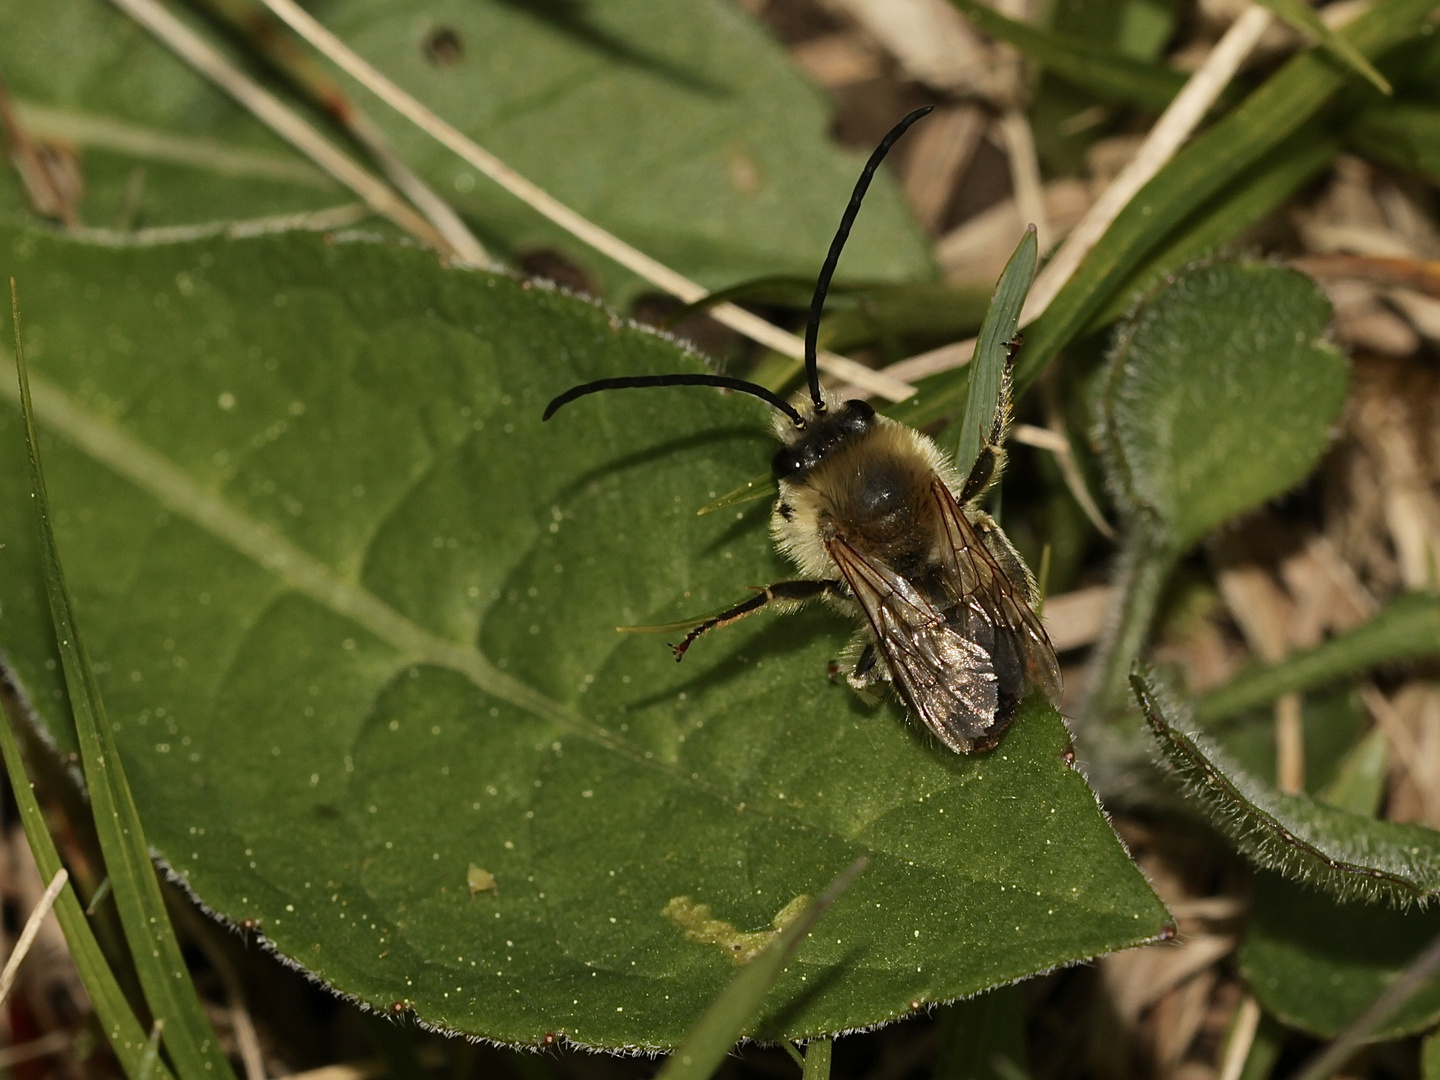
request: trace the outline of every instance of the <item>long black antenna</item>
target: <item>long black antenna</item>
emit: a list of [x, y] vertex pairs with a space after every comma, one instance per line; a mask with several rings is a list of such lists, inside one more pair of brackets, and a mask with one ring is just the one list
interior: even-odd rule
[[926, 106], [912, 111], [890, 130], [869, 158], [857, 182], [819, 274], [811, 303], [805, 338], [805, 360], [810, 394], [817, 414], [824, 412], [825, 407], [820, 388], [817, 353], [818, 330], [826, 296], [842, 251], [874, 174], [890, 149], [912, 124], [933, 110], [934, 106]]
[[664, 375], [607, 378], [575, 386], [553, 399], [545, 409], [542, 419], [547, 421], [559, 409], [573, 400], [596, 392], [613, 389], [679, 386], [708, 386], [738, 391], [760, 398], [789, 417], [798, 429], [805, 426], [804, 418], [793, 406], [768, 389], [755, 383], [725, 376], [704, 374], [670, 374]]

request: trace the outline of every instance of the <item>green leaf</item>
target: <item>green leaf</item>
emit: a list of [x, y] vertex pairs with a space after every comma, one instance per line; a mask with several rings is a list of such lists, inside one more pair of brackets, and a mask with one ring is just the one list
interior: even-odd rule
[[1230, 682], [1204, 695], [1195, 706], [1197, 721], [1208, 724], [1270, 702], [1287, 692], [1311, 690], [1379, 666], [1430, 656], [1440, 652], [1440, 599], [1428, 592], [1414, 592], [1398, 596], [1365, 623], [1337, 635], [1309, 649], [1299, 651], [1272, 665], [1256, 665], [1244, 670]]
[[1318, 460], [1345, 399], [1349, 373], [1342, 355], [1323, 339], [1331, 310], [1324, 294], [1303, 274], [1266, 263], [1221, 261], [1193, 267], [1172, 278], [1120, 329], [1097, 391], [1095, 436], [1109, 491], [1126, 524], [1117, 583], [1123, 602], [1092, 657], [1095, 705], [1103, 709], [1124, 699], [1124, 680], [1147, 638], [1154, 611], [1174, 563], [1214, 527], [1299, 483]]
[[[196, 1080], [207, 1075], [222, 1080], [234, 1078], [190, 978], [166, 910], [155, 870], [80, 630], [50, 523], [50, 510], [41, 466], [24, 355], [17, 297], [12, 277], [11, 293], [20, 401], [29, 469], [31, 501], [38, 527], [42, 572], [81, 762], [94, 813], [94, 823], [127, 942], [157, 1028], [168, 1022], [170, 1033], [164, 1042], [180, 1078]], [[143, 1051], [140, 1072], [152, 1071], [155, 1064], [145, 1065]]]
[[[1307, 794], [1323, 792], [1339, 775], [1347, 758], [1365, 738], [1370, 723], [1363, 701], [1355, 685], [1342, 684], [1323, 692], [1308, 694], [1302, 700], [1304, 734], [1304, 775]], [[1197, 716], [1205, 731], [1237, 765], [1252, 776], [1273, 777], [1277, 771], [1274, 709], [1262, 707], [1247, 712], [1228, 722], [1206, 723]], [[1356, 809], [1320, 795], [1321, 800], [1344, 809]]]
[[1348, 129], [1349, 140], [1362, 153], [1376, 160], [1417, 174], [1433, 182], [1440, 178], [1440, 105], [1414, 102], [1406, 103], [1397, 102], [1367, 109], [1355, 119]]
[[942, 1011], [939, 1021], [939, 1046], [933, 1080], [1013, 1080], [1027, 1076], [1025, 997], [1023, 986], [1013, 985], [996, 988], [981, 996], [948, 1006]]
[[[1133, 272], [1188, 216], [1230, 185], [1325, 106], [1351, 75], [1347, 69], [1321, 50], [1310, 50], [1291, 59], [1229, 114], [1191, 141], [1130, 201], [1046, 311], [1027, 330], [1027, 344], [1016, 370], [1017, 391], [1023, 391], [1061, 350], [1079, 333]], [[1364, 56], [1376, 57], [1415, 34], [1434, 10], [1431, 0], [1380, 0], [1340, 32]]]
[[968, 476], [991, 433], [1009, 372], [1012, 343], [1016, 337], [1020, 312], [1034, 277], [1038, 255], [1036, 231], [1032, 224], [1027, 230], [998, 280], [993, 297], [980, 328], [970, 367], [966, 408], [956, 433], [955, 463], [960, 476]]
[[1383, 803], [1387, 773], [1389, 743], [1384, 731], [1375, 728], [1355, 746], [1341, 763], [1337, 774], [1321, 793], [1320, 800], [1330, 805], [1354, 813], [1372, 817], [1377, 816]]
[[1352, 43], [1322, 20], [1313, 8], [1302, 0], [1258, 0], [1267, 8], [1293, 28], [1320, 44], [1340, 61], [1365, 78], [1380, 91], [1388, 95], [1392, 92], [1390, 84]]
[[[823, 914], [864, 869], [867, 862], [863, 857], [839, 875], [820, 897], [797, 905], [793, 916], [782, 929], [777, 921], [777, 934], [731, 981], [690, 1031], [660, 1073], [659, 1080], [706, 1080], [716, 1072], [744, 1031], [751, 1029], [766, 999], [788, 963], [804, 940], [809, 937]], [[804, 1075], [811, 1076], [810, 1062], [807, 1055]]]
[[[791, 65], [782, 47], [729, 0], [682, 0], [662, 5], [633, 0], [597, 5], [343, 0], [325, 7], [326, 24], [383, 71], [486, 148], [570, 206], [665, 263], [712, 288], [768, 273], [815, 274], [864, 157], [837, 149], [830, 140], [830, 105]], [[60, 0], [42, 7], [10, 5], [0, 12], [0, 64], [17, 99], [58, 111], [71, 134], [116, 129], [107, 137], [80, 140], [88, 194], [82, 212], [88, 224], [112, 227], [185, 224], [310, 209], [354, 200], [104, 0]], [[618, 303], [649, 287], [543, 220], [351, 83], [353, 101], [368, 112], [403, 156], [499, 250], [559, 249], [595, 277]], [[878, 176], [845, 255], [850, 274], [866, 279], [899, 280], [930, 275], [930, 256], [892, 176]], [[462, 52], [452, 65], [428, 60], [424, 43], [439, 27], [451, 30]], [[24, 204], [12, 180], [5, 179], [0, 204], [12, 213]], [[242, 173], [225, 167], [233, 151], [264, 159]], [[173, 142], [192, 153], [184, 165], [162, 151]], [[132, 128], [146, 137], [138, 143], [117, 137]], [[269, 176], [254, 171], [283, 165], [292, 171]]]
[[1064, 37], [1007, 17], [977, 0], [950, 0], [977, 27], [988, 35], [1011, 45], [1033, 60], [1105, 101], [1136, 104], [1158, 111], [1165, 107], [1185, 83], [1186, 76], [1163, 65], [1138, 59], [1073, 37]]
[[[1440, 911], [1406, 912], [1359, 903], [1339, 904], [1331, 897], [1265, 872], [1256, 876], [1246, 937], [1238, 957], [1241, 973], [1264, 1008], [1286, 1024], [1321, 1038], [1333, 1038], [1380, 994], [1440, 930]], [[1440, 1018], [1440, 981], [1431, 981], [1368, 1040], [1381, 1041], [1407, 1036], [1434, 1026]]]
[[1179, 555], [1227, 519], [1287, 490], [1309, 473], [1326, 445], [1330, 428], [1344, 403], [1349, 373], [1342, 355], [1323, 339], [1331, 311], [1325, 296], [1304, 274], [1259, 262], [1217, 262], [1189, 269], [1145, 303], [1117, 339], [1102, 387], [1098, 438], [1112, 495], [1130, 526], [1154, 532], [1161, 547]]
[[[148, 839], [192, 890], [228, 921], [255, 920], [280, 953], [333, 986], [383, 1010], [408, 1003], [425, 1022], [512, 1043], [535, 1043], [557, 1033], [595, 1047], [671, 1047], [735, 974], [729, 945], [767, 939], [777, 914], [864, 854], [872, 864], [778, 985], [786, 1036], [804, 1037], [865, 1026], [1160, 934], [1168, 919], [1064, 756], [1069, 737], [1057, 712], [1032, 701], [995, 752], [959, 758], [928, 744], [893, 705], [870, 708], [824, 674], [854, 626], [826, 610], [754, 618], [699, 642], [679, 666], [656, 638], [614, 633], [617, 624], [661, 623], [719, 607], [788, 572], [767, 536], [761, 507], [696, 517], [696, 505], [760, 470], [773, 452], [767, 408], [747, 397], [691, 388], [595, 395], [540, 423], [544, 402], [576, 382], [609, 375], [703, 369], [697, 358], [582, 301], [502, 277], [447, 269], [418, 249], [293, 234], [168, 246], [87, 246], [51, 236], [0, 231], [0, 267], [24, 282], [36, 408], [59, 541]], [[70, 749], [38, 581], [16, 413], [1, 403], [0, 521], [0, 648], [63, 749]], [[691, 938], [700, 904], [723, 928]], [[495, 889], [470, 894], [471, 866], [494, 876]]]
[[1203, 736], [1183, 732], [1190, 719], [1181, 707], [1162, 698], [1143, 674], [1132, 675], [1131, 685], [1168, 764], [1210, 820], [1251, 862], [1344, 900], [1384, 899], [1397, 906], [1424, 905], [1440, 888], [1440, 833], [1424, 827], [1380, 821], [1334, 808], [1302, 796], [1281, 794], [1247, 775]]

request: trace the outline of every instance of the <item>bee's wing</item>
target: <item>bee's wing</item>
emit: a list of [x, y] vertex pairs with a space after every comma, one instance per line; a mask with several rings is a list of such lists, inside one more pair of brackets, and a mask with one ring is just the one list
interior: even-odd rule
[[997, 676], [988, 651], [945, 623], [944, 616], [904, 578], [882, 563], [864, 556], [838, 537], [827, 544], [830, 553], [872, 628], [877, 646], [885, 660], [898, 694], [929, 730], [954, 751], [967, 752], [993, 742], [999, 704]]
[[932, 492], [938, 505], [943, 539], [941, 561], [957, 599], [965, 604], [971, 620], [980, 619], [990, 628], [997, 647], [1008, 648], [1018, 647], [1018, 658], [1026, 685], [1042, 691], [1051, 702], [1059, 702], [1062, 681], [1054, 648], [1022, 589], [998, 564], [944, 482], [932, 480]]

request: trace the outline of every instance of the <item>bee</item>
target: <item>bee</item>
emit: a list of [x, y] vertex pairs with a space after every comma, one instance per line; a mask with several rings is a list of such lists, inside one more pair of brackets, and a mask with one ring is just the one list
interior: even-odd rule
[[792, 611], [822, 600], [859, 621], [858, 633], [842, 657], [849, 685], [872, 700], [888, 686], [923, 727], [956, 753], [983, 751], [995, 746], [1032, 690], [1058, 702], [1060, 689], [1059, 663], [1035, 610], [1039, 597], [1035, 579], [997, 523], [977, 505], [1002, 472], [1010, 407], [1008, 372], [991, 433], [968, 476], [961, 477], [954, 463], [930, 437], [878, 413], [864, 400], [842, 400], [820, 387], [816, 347], [820, 315], [840, 255], [873, 174], [894, 142], [930, 108], [910, 113], [885, 136], [862, 171], [818, 278], [805, 335], [807, 387], [789, 402], [759, 384], [715, 374], [684, 374], [610, 378], [575, 386], [550, 402], [544, 420], [570, 401], [601, 390], [670, 386], [714, 386], [759, 397], [777, 410], [774, 431], [780, 445], [771, 462], [779, 493], [769, 524], [777, 547], [798, 567], [799, 577], [752, 588], [753, 595], [717, 615], [696, 619], [683, 640], [671, 647], [678, 661], [700, 636], [764, 610]]

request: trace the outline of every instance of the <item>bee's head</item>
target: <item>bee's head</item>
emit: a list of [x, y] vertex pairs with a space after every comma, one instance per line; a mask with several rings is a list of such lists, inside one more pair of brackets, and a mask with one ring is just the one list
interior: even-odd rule
[[779, 422], [776, 426], [782, 445], [772, 458], [772, 470], [777, 480], [798, 480], [838, 447], [866, 434], [874, 424], [875, 410], [864, 400], [853, 399], [840, 403], [830, 402], [825, 410], [816, 410], [806, 401], [797, 402], [804, 417], [803, 427]]

